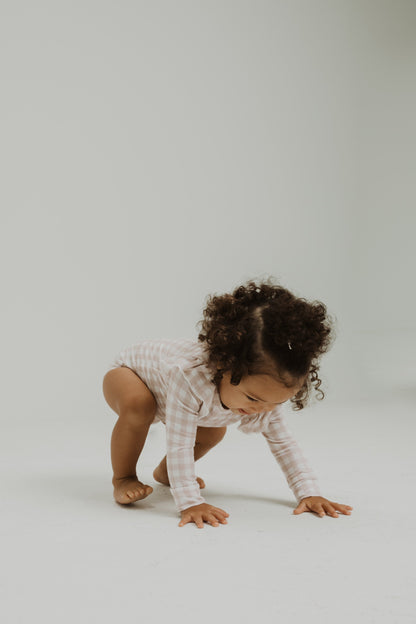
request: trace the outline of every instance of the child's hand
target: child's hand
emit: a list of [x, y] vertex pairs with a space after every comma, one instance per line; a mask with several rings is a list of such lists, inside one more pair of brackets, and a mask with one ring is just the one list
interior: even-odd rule
[[351, 514], [352, 507], [334, 502], [332, 502], [320, 496], [310, 496], [302, 499], [293, 513], [295, 514], [299, 514], [305, 511], [309, 511], [316, 512], [321, 517], [325, 516], [325, 514], [330, 515], [333, 517], [338, 517], [337, 511], [347, 515]]
[[229, 514], [223, 510], [203, 502], [202, 504], [193, 506], [181, 511], [181, 521], [178, 526], [183, 526], [187, 523], [194, 522], [198, 528], [204, 528], [204, 520], [211, 524], [213, 526], [218, 526], [218, 521], [226, 525], [227, 521], [225, 518], [229, 516]]

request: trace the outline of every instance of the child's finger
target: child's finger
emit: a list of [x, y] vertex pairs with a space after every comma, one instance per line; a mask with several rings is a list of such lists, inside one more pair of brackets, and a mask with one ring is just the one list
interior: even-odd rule
[[178, 526], [183, 526], [188, 523], [196, 521], [193, 518], [191, 514], [183, 516]]
[[179, 526], [183, 526], [187, 523], [190, 522], [191, 518], [188, 516], [183, 516], [181, 520], [178, 525]]
[[350, 506], [345, 504], [339, 504], [341, 503], [331, 501], [331, 503], [334, 507], [335, 506], [340, 509], [343, 508], [345, 508], [351, 510], [354, 508]]
[[334, 507], [331, 505], [327, 505], [324, 507], [327, 514], [332, 516], [333, 517], [338, 517], [338, 514]]
[[294, 514], [298, 514], [303, 513], [306, 509], [306, 504], [302, 501], [293, 512]]
[[208, 518], [207, 522], [208, 521], [212, 526], [219, 526], [219, 522], [215, 515], [211, 514]]
[[204, 528], [204, 523], [201, 515], [190, 515], [188, 520], [187, 518], [187, 520], [188, 524], [190, 522], [194, 522], [198, 528]]
[[350, 506], [336, 503], [333, 503], [334, 508], [342, 513], [346, 514], [350, 514], [352, 509], [354, 509]]

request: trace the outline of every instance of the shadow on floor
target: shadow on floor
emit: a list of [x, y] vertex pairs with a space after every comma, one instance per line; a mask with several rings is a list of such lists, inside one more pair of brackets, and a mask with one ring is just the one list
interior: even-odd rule
[[[158, 515], [165, 515], [170, 512], [170, 507], [176, 514], [172, 496], [168, 487], [157, 483], [153, 480], [149, 480], [149, 484], [154, 488], [151, 495], [145, 499], [126, 505], [119, 504], [114, 500], [111, 480], [104, 479], [102, 474], [77, 475], [71, 474], [52, 474], [30, 475], [30, 492], [35, 495], [37, 500], [43, 497], [50, 503], [71, 499], [97, 507], [103, 507], [108, 508], [109, 503], [132, 512], [137, 509], [151, 509]], [[297, 506], [295, 501], [268, 496], [259, 496], [245, 492], [235, 493], [208, 487], [201, 490], [201, 494], [217, 506], [221, 507], [221, 498], [228, 503], [232, 501], [244, 503], [257, 502], [269, 504], [274, 506], [278, 505], [293, 509]]]

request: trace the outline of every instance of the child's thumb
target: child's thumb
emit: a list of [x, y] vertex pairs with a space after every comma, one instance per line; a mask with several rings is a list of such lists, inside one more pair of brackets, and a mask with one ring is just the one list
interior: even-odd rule
[[298, 514], [303, 512], [305, 507], [305, 505], [302, 501], [298, 506], [293, 512], [294, 514]]

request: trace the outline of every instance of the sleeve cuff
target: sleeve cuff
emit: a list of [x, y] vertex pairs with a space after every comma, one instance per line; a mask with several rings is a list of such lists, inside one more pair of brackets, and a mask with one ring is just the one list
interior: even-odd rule
[[206, 502], [204, 498], [200, 494], [200, 489], [199, 484], [195, 479], [195, 482], [180, 487], [170, 488], [173, 497], [178, 510], [178, 511], [182, 511], [192, 506], [201, 504]]
[[293, 492], [296, 498], [298, 503], [305, 497], [314, 496], [321, 496], [320, 490], [315, 481], [303, 481], [297, 488], [293, 488]]

